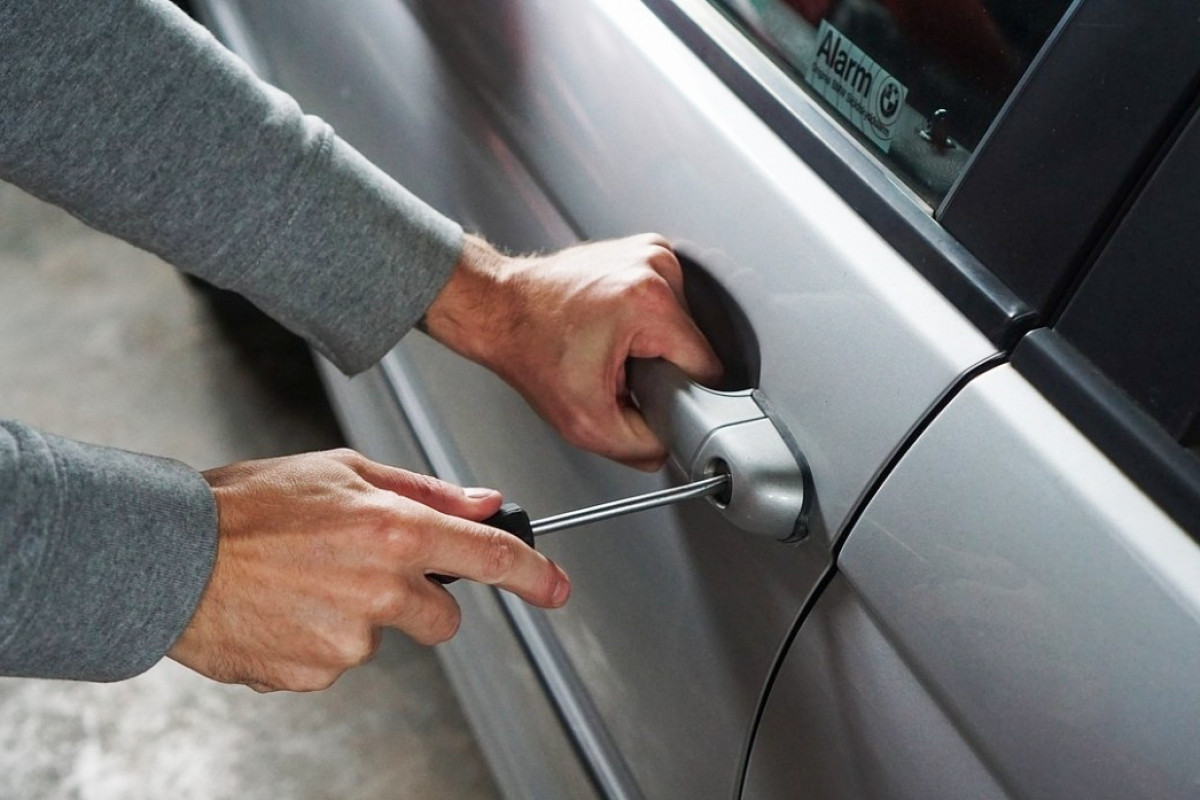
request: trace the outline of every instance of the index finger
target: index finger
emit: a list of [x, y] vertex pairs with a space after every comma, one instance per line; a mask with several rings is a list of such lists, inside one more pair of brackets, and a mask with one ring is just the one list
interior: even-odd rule
[[438, 518], [435, 523], [437, 531], [430, 545], [425, 566], [428, 573], [456, 576], [505, 589], [534, 605], [546, 608], [559, 607], [565, 603], [570, 593], [570, 583], [565, 573], [549, 559], [506, 531], [460, 518], [432, 512]]

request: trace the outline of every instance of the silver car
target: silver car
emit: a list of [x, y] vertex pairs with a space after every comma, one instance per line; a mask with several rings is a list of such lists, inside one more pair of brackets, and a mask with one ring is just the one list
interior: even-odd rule
[[1191, 0], [272, 0], [204, 0], [196, 10], [227, 44], [416, 193], [504, 248], [525, 252], [653, 229], [671, 238], [687, 265], [690, 304], [729, 369], [724, 387], [694, 387], [660, 364], [636, 367], [635, 393], [672, 449], [672, 471], [648, 477], [567, 447], [498, 379], [415, 333], [368, 374], [349, 380], [326, 368], [326, 381], [352, 443], [372, 457], [464, 483], [495, 486], [539, 516], [663, 487], [721, 469], [733, 474], [731, 494], [545, 537], [538, 544], [573, 576], [574, 598], [564, 610], [543, 613], [482, 585], [455, 584], [465, 623], [441, 654], [499, 782], [511, 798], [1151, 798], [1200, 797], [1200, 294], [1200, 116], [1200, 12]]

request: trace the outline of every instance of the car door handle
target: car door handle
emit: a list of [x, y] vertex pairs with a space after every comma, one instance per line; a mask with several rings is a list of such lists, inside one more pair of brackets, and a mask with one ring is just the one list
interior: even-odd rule
[[813, 496], [811, 475], [807, 463], [794, 440], [759, 390], [717, 391], [691, 381], [681, 370], [664, 360], [633, 359], [627, 366], [628, 381], [634, 399], [651, 428], [669, 448], [671, 462], [691, 481], [727, 472], [731, 477], [727, 492], [708, 498], [734, 526], [754, 534], [786, 542], [797, 541], [807, 535], [809, 511]]

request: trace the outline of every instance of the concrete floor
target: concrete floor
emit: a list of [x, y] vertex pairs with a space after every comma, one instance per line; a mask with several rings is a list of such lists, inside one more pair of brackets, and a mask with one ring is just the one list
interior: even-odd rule
[[[110, 685], [0, 678], [0, 799], [64, 798], [98, 800], [266, 798], [364, 800], [387, 798], [495, 798], [496, 790], [433, 652], [396, 635], [386, 640], [378, 658], [321, 694], [260, 696], [248, 689], [215, 684], [167, 660], [136, 679]], [[238, 460], [336, 446], [340, 438], [303, 349], [251, 316], [228, 311], [222, 325], [204, 299], [158, 259], [91, 230], [56, 209], [0, 183], [0, 416], [19, 419], [64, 436], [174, 457], [202, 469]]]

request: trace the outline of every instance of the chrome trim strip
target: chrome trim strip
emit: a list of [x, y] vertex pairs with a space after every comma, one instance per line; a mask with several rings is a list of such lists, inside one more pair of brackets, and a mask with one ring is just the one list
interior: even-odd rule
[[[531, 661], [599, 793], [610, 800], [641, 800], [642, 794], [607, 730], [544, 617], [518, 598], [506, 592], [493, 590]], [[397, 348], [384, 357], [380, 364], [382, 374], [406, 417], [416, 440], [437, 477], [463, 485], [472, 485], [471, 472], [444, 432], [446, 428], [436, 418], [431, 401], [421, 388], [416, 371], [407, 357]]]

